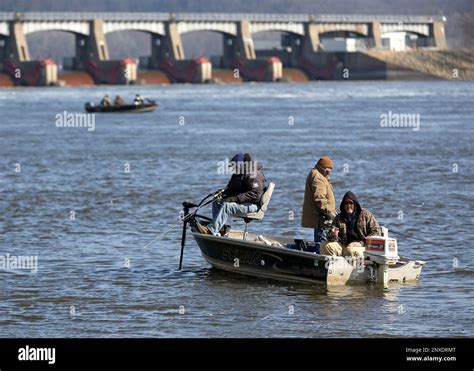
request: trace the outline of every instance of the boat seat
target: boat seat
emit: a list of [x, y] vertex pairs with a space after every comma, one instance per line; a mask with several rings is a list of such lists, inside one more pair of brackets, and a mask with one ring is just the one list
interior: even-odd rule
[[248, 224], [253, 220], [263, 220], [265, 211], [266, 211], [274, 190], [275, 184], [271, 182], [267, 186], [265, 191], [262, 196], [261, 201], [261, 205], [257, 211], [249, 213], [243, 214], [238, 214], [234, 216], [244, 219], [245, 224], [245, 228], [243, 236], [244, 241], [246, 239]]

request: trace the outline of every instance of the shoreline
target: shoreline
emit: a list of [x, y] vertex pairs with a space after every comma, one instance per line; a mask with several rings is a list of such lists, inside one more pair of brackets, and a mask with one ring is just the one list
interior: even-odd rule
[[[273, 83], [303, 83], [319, 81], [435, 81], [443, 80], [450, 81], [474, 81], [474, 48], [469, 49], [435, 50], [417, 50], [401, 52], [368, 50], [363, 52], [320, 52], [315, 65], [323, 66], [330, 60], [337, 60], [338, 64], [331, 78], [318, 80], [312, 79], [303, 69], [292, 67], [284, 67], [282, 79]], [[96, 84], [90, 75], [84, 71], [63, 70], [58, 73], [58, 83], [49, 86], [71, 87], [88, 86], [101, 86], [101, 84]], [[138, 70], [136, 82], [128, 85], [147, 86], [159, 86], [173, 84], [193, 84], [191, 83], [174, 83], [162, 70]], [[203, 84], [221, 84], [226, 85], [243, 84], [255, 81], [244, 81], [239, 77], [235, 77], [232, 69], [213, 68], [211, 80]], [[23, 85], [15, 85], [13, 78], [5, 73], [0, 73], [0, 88], [35, 87]], [[118, 84], [112, 86], [128, 86]]]
[[454, 79], [450, 80], [442, 79], [426, 79], [422, 80], [410, 79], [373, 80], [367, 79], [350, 79], [345, 80], [312, 80], [305, 82], [280, 82], [276, 83], [268, 82], [252, 82], [254, 81], [237, 83], [214, 83], [194, 84], [188, 83], [136, 84], [123, 85], [105, 84], [84, 85], [46, 86], [0, 86], [0, 92], [4, 91], [15, 90], [20, 91], [34, 89], [59, 89], [63, 90], [72, 89], [96, 89], [105, 88], [109, 89], [130, 87], [131, 88], [155, 87], [190, 86], [207, 86], [211, 85], [228, 86], [262, 85], [266, 84], [271, 85], [299, 85], [328, 84], [373, 83], [385, 83], [389, 84], [396, 83], [405, 83], [409, 84], [422, 82], [431, 83], [437, 83], [444, 82], [448, 83], [455, 82], [474, 82], [474, 80], [468, 80]]

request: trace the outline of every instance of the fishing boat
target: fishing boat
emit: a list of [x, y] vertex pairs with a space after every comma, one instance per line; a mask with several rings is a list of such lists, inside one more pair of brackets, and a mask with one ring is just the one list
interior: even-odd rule
[[117, 105], [119, 106], [114, 105], [108, 106], [96, 105], [91, 102], [85, 104], [85, 110], [90, 113], [108, 113], [113, 112], [126, 113], [137, 113], [152, 112], [158, 107], [158, 103], [154, 101], [148, 100], [148, 102], [141, 104], [131, 104]]
[[363, 284], [372, 283], [386, 286], [394, 282], [402, 283], [418, 281], [425, 262], [418, 260], [410, 260], [399, 257], [396, 239], [388, 237], [388, 231], [384, 228], [383, 236], [367, 238], [365, 242], [366, 249], [363, 257], [343, 257], [322, 255], [314, 252], [314, 242], [308, 240], [257, 234], [248, 232], [248, 224], [253, 220], [262, 220], [275, 185], [271, 183], [262, 198], [262, 204], [258, 212], [238, 216], [245, 221], [245, 230], [240, 230], [225, 226], [219, 237], [199, 232], [198, 224], [205, 225], [210, 222], [210, 218], [198, 214], [199, 209], [212, 202], [217, 192], [206, 197], [198, 204], [183, 202], [183, 227], [179, 268], [181, 269], [186, 236], [186, 231], [189, 226], [205, 260], [216, 269], [250, 276], [294, 282], [325, 284], [329, 286], [352, 284]]

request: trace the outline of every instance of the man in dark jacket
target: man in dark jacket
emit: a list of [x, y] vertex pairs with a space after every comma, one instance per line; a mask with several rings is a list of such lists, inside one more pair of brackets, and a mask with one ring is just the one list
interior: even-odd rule
[[337, 215], [333, 222], [332, 236], [337, 240], [333, 242], [326, 242], [322, 244], [320, 250], [322, 255], [353, 256], [357, 255], [362, 256], [365, 250], [364, 245], [365, 238], [369, 236], [380, 236], [381, 232], [380, 226], [374, 216], [368, 210], [361, 208], [360, 204], [355, 194], [349, 191], [344, 196], [340, 205], [340, 214]]
[[234, 156], [231, 161], [231, 165], [233, 168], [233, 174], [225, 189], [221, 200], [214, 202], [212, 206], [213, 212], [213, 220], [207, 227], [200, 225], [197, 226], [201, 233], [219, 235], [219, 232], [225, 224], [230, 216], [249, 213], [253, 212], [257, 212], [260, 205], [260, 201], [264, 191], [266, 180], [262, 172], [262, 168], [260, 164], [252, 159], [251, 155], [247, 153], [245, 154], [239, 153]]

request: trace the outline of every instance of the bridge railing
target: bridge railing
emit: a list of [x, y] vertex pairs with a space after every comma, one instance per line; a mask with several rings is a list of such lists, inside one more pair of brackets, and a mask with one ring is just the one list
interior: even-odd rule
[[16, 13], [12, 12], [8, 13], [4, 12], [0, 12], [0, 20], [13, 20], [15, 19], [27, 21], [33, 21], [37, 20], [46, 21], [89, 21], [94, 19], [113, 20], [122, 21], [135, 20], [166, 21], [170, 19], [170, 13], [131, 12], [71, 12], [34, 12]]
[[375, 21], [379, 21], [382, 23], [431, 23], [435, 21], [445, 21], [445, 17], [437, 16], [421, 16], [399, 15], [346, 15], [342, 14], [340, 15], [320, 14], [315, 16], [311, 19], [317, 22], [327, 22], [334, 23], [338, 22], [357, 23], [369, 23]]
[[27, 12], [23, 13], [19, 12], [0, 12], [0, 21], [7, 21], [16, 19], [28, 21], [33, 21], [37, 20], [46, 21], [89, 21], [95, 18], [102, 19], [106, 21], [134, 21], [138, 20], [151, 21], [166, 21], [170, 20], [183, 21], [225, 21], [236, 22], [245, 19], [255, 22], [309, 22], [307, 21], [334, 23], [340, 22], [355, 23], [369, 23], [375, 21], [379, 21], [383, 23], [431, 23], [435, 21], [446, 21], [445, 17], [439, 16], [370, 15], [343, 15], [319, 14], [315, 15], [309, 14], [254, 13], [169, 13], [147, 12]]
[[238, 21], [245, 19], [256, 21], [281, 21], [306, 22], [310, 20], [310, 14], [276, 14], [242, 13], [167, 13], [145, 12], [27, 12], [23, 13], [5, 12], [0, 12], [0, 20], [11, 20], [15, 19], [26, 20], [35, 20], [56, 21], [61, 20], [88, 21], [97, 18], [112, 21], [140, 20], [161, 21], [175, 20], [180, 21]]
[[228, 21], [237, 22], [245, 19], [250, 21], [281, 22], [308, 22], [311, 18], [311, 14], [300, 14], [256, 13], [176, 13], [176, 20], [181, 21], [197, 21], [201, 20], [206, 21], [212, 20], [213, 21]]

